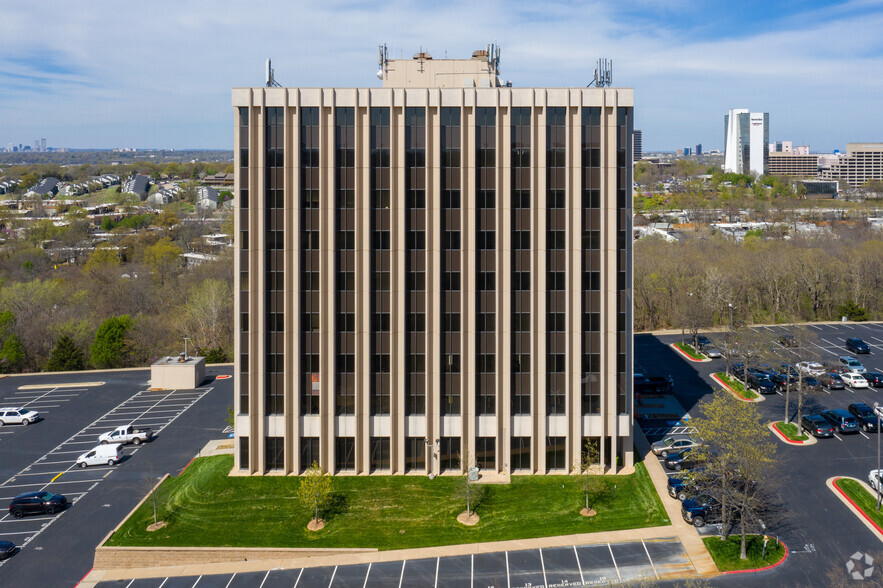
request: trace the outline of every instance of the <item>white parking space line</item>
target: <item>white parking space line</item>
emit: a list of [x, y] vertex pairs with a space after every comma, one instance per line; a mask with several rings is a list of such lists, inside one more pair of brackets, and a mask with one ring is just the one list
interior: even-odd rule
[[643, 539], [641, 541], [648, 559], [653, 570], [657, 580], [659, 579], [659, 575], [656, 569], [645, 543]]
[[833, 436], [842, 442], [844, 440], [840, 437], [835, 433], [834, 432]]
[[542, 553], [542, 549], [538, 549], [540, 557], [542, 570], [544, 581], [544, 585], [548, 587], [548, 584], [546, 572], [544, 563], [544, 559]]
[[869, 440], [870, 438], [862, 432], [860, 431], [859, 430], [859, 434]]
[[614, 555], [612, 551], [612, 548], [609, 542], [607, 543], [610, 554], [619, 580], [621, 581], [621, 576], [619, 571], [618, 566], [616, 563]]
[[810, 327], [820, 331], [824, 330], [822, 328], [816, 325], [809, 325]]

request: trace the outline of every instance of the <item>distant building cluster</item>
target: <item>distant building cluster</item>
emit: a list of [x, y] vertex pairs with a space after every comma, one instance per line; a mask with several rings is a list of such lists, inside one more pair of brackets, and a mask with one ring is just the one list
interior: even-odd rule
[[47, 142], [46, 138], [34, 139], [34, 145], [16, 144], [10, 141], [3, 150], [5, 152], [52, 152], [57, 150], [51, 147], [47, 147]]

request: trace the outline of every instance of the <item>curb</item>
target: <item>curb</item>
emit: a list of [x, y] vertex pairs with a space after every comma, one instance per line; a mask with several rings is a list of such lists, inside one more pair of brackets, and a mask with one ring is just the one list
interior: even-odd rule
[[745, 570], [733, 570], [722, 572], [722, 575], [726, 575], [748, 573], [752, 573], [764, 571], [769, 570], [778, 566], [782, 564], [787, 558], [789, 554], [789, 551], [786, 544], [780, 540], [777, 542], [782, 545], [785, 551], [781, 559], [777, 562], [768, 566], [761, 568]]
[[763, 396], [758, 394], [756, 399], [752, 399], [746, 398], [742, 396], [735, 390], [731, 387], [722, 381], [716, 374], [712, 374], [710, 378], [717, 383], [727, 390], [738, 400], [745, 402], [750, 402], [755, 403], [762, 402], [766, 400]]
[[826, 484], [835, 494], [854, 514], [858, 515], [863, 524], [876, 535], [879, 540], [883, 543], [883, 530], [859, 507], [855, 503], [837, 484], [837, 481], [844, 479], [849, 479], [857, 482], [867, 491], [873, 496], [875, 493], [866, 483], [861, 480], [847, 476], [836, 476], [826, 480]]
[[777, 426], [781, 421], [776, 421], [768, 424], [768, 428], [782, 441], [791, 445], [803, 446], [812, 445], [818, 441], [811, 435], [805, 435], [809, 438], [804, 441], [796, 441], [787, 437]]
[[701, 359], [695, 359], [691, 357], [684, 351], [679, 348], [674, 342], [668, 345], [679, 354], [683, 358], [689, 361], [698, 363], [705, 362], [709, 362], [713, 361], [709, 358]]

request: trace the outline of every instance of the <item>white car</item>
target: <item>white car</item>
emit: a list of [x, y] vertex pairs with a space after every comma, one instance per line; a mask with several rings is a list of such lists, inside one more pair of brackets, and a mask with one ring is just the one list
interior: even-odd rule
[[867, 381], [862, 375], [855, 373], [849, 372], [845, 372], [840, 374], [841, 378], [845, 384], [852, 388], [868, 388], [869, 386]]
[[11, 424], [18, 424], [27, 425], [34, 422], [39, 419], [39, 413], [25, 408], [5, 407], [7, 408], [0, 408], [0, 425]]
[[77, 460], [77, 465], [82, 468], [89, 466], [106, 464], [112, 466], [120, 462], [123, 458], [123, 444], [105, 444], [97, 446], [91, 450], [79, 456]]
[[881, 476], [883, 476], [883, 470], [871, 470], [868, 475], [869, 486], [876, 491], [880, 493], [881, 487]]
[[800, 362], [795, 365], [798, 371], [808, 375], [816, 377], [824, 374], [825, 372], [824, 366], [822, 364], [815, 362], [811, 362], [803, 361], [805, 362]]

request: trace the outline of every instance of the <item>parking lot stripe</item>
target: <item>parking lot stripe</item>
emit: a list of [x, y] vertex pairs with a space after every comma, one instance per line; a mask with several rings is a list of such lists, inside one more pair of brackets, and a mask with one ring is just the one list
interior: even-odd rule
[[[333, 570], [331, 578], [329, 582], [329, 588], [333, 584], [334, 578], [335, 577], [338, 566], [335, 566], [334, 570]], [[262, 581], [261, 586], [262, 587], [263, 586], [263, 582]], [[266, 580], [266, 577], [263, 579]]]
[[168, 580], [170, 578], [166, 577], [160, 585], [159, 588], [162, 588]]
[[[507, 588], [511, 588], [511, 584], [509, 568], [508, 555], [508, 551], [506, 551], [505, 553], [504, 551], [506, 565], [507, 583]], [[575, 550], [575, 545], [574, 548]]]
[[402, 584], [403, 576], [407, 560], [403, 560], [402, 565], [401, 574], [400, 572], [399, 588], [401, 588]]
[[472, 553], [470, 559], [470, 586], [474, 586], [474, 553]]
[[363, 588], [366, 588], [367, 584], [368, 578], [369, 577], [372, 563], [370, 561], [367, 569], [365, 578], [363, 584]]
[[621, 576], [614, 556], [612, 550], [612, 548], [609, 542], [607, 543], [610, 554], [619, 580], [621, 581]]
[[[434, 588], [437, 588], [438, 576], [440, 557], [437, 557], [436, 569], [435, 574]], [[508, 563], [507, 565], [507, 579], [508, 577]], [[508, 561], [508, 556], [507, 558], [507, 563]], [[366, 579], [367, 581], [367, 576]]]
[[835, 433], [834, 432], [833, 436], [842, 442], [844, 440], [840, 437]]
[[202, 577], [202, 575], [200, 575], [194, 583], [192, 587], [190, 588], [195, 588], [198, 584]]
[[[225, 588], [229, 588], [229, 587], [236, 575], [235, 571], [226, 585]], [[296, 588], [297, 584], [298, 583], [300, 578], [300, 573], [294, 587], [295, 588]], [[302, 574], [302, 570], [301, 568], [301, 572]]]
[[542, 547], [538, 550], [539, 552], [540, 558], [543, 576], [544, 583], [547, 587], [548, 584], [544, 562], [542, 551]]
[[641, 542], [649, 561], [652, 568], [657, 579], [658, 580], [659, 579], [659, 575], [657, 571], [647, 548], [646, 544], [642, 538]]
[[585, 581], [578, 554], [576, 549], [576, 545], [573, 546], [574, 553], [578, 567], [582, 584], [585, 585]]

